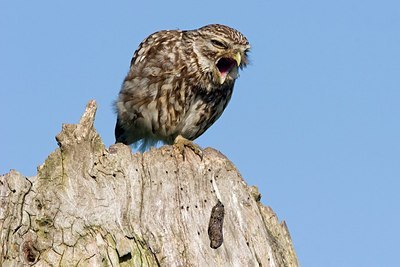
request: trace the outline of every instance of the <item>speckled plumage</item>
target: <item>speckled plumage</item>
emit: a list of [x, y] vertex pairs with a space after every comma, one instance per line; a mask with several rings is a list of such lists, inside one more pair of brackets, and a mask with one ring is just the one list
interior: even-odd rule
[[227, 26], [216, 24], [211, 24], [195, 30], [183, 31], [178, 30], [162, 31], [156, 32], [145, 39], [133, 55], [129, 72], [124, 81], [115, 105], [118, 115], [115, 131], [116, 142], [137, 145], [143, 150], [159, 141], [172, 144], [178, 135], [190, 140], [194, 140], [206, 131], [220, 116], [231, 98], [235, 80], [238, 76], [238, 69], [247, 65], [247, 53], [250, 48], [248, 41], [240, 32]]

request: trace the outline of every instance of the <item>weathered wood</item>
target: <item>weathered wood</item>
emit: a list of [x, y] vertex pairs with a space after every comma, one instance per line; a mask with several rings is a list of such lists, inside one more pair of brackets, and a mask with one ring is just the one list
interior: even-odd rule
[[189, 149], [185, 150], [185, 160], [171, 145], [141, 153], [132, 154], [130, 147], [118, 143], [106, 149], [94, 127], [96, 104], [91, 100], [78, 125], [63, 125], [61, 133], [56, 137], [59, 146], [38, 169], [37, 175], [29, 179], [14, 171], [0, 177], [0, 257], [0, 266], [11, 266], [27, 264], [41, 266], [70, 266], [74, 265], [85, 266], [299, 266], [285, 222], [281, 224], [272, 210], [260, 204], [260, 195], [255, 187], [248, 187], [235, 167], [225, 156], [213, 149], [205, 149], [202, 160]]

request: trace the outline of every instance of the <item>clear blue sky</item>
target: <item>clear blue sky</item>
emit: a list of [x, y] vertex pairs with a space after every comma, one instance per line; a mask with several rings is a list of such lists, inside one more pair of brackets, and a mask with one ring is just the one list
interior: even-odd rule
[[36, 169], [57, 146], [54, 136], [60, 131], [62, 123], [76, 123], [89, 99], [96, 99], [99, 106], [95, 125], [107, 147], [113, 143], [115, 118], [111, 105], [128, 70], [131, 57], [138, 44], [149, 34], [160, 29], [192, 29], [211, 23], [222, 23], [237, 28], [246, 35], [252, 44], [251, 65], [241, 73], [230, 104], [221, 118], [196, 142], [203, 147], [211, 146], [221, 151], [233, 161], [249, 184], [258, 186], [263, 196], [263, 203], [272, 207], [281, 220], [286, 220], [301, 264], [308, 267], [335, 266], [394, 266], [398, 261], [400, 229], [400, 2], [395, 0], [277, 1], [165, 1], [155, 4], [151, 1], [113, 1], [14, 1], [0, 1], [0, 174], [15, 168], [27, 176], [35, 175]]

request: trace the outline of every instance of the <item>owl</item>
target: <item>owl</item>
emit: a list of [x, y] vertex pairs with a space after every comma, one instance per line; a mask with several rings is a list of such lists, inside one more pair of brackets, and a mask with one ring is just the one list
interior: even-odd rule
[[143, 151], [161, 141], [167, 144], [174, 144], [181, 152], [185, 146], [190, 148], [200, 156], [202, 150], [196, 145], [192, 141], [201, 135], [219, 118], [230, 100], [235, 82], [238, 77], [238, 71], [248, 64], [249, 42], [243, 34], [236, 30], [227, 26], [218, 24], [212, 24], [193, 30], [165, 30], [156, 32], [147, 37], [139, 46], [132, 58], [129, 72], [123, 82], [118, 98], [115, 103], [117, 118], [115, 133], [116, 143], [132, 144]]

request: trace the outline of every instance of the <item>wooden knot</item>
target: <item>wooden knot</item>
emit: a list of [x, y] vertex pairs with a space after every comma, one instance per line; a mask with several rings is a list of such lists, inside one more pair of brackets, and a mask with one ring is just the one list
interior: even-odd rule
[[31, 240], [26, 240], [22, 245], [22, 255], [25, 262], [26, 263], [30, 265], [35, 264], [37, 260], [39, 255], [39, 251], [34, 247], [34, 242]]

